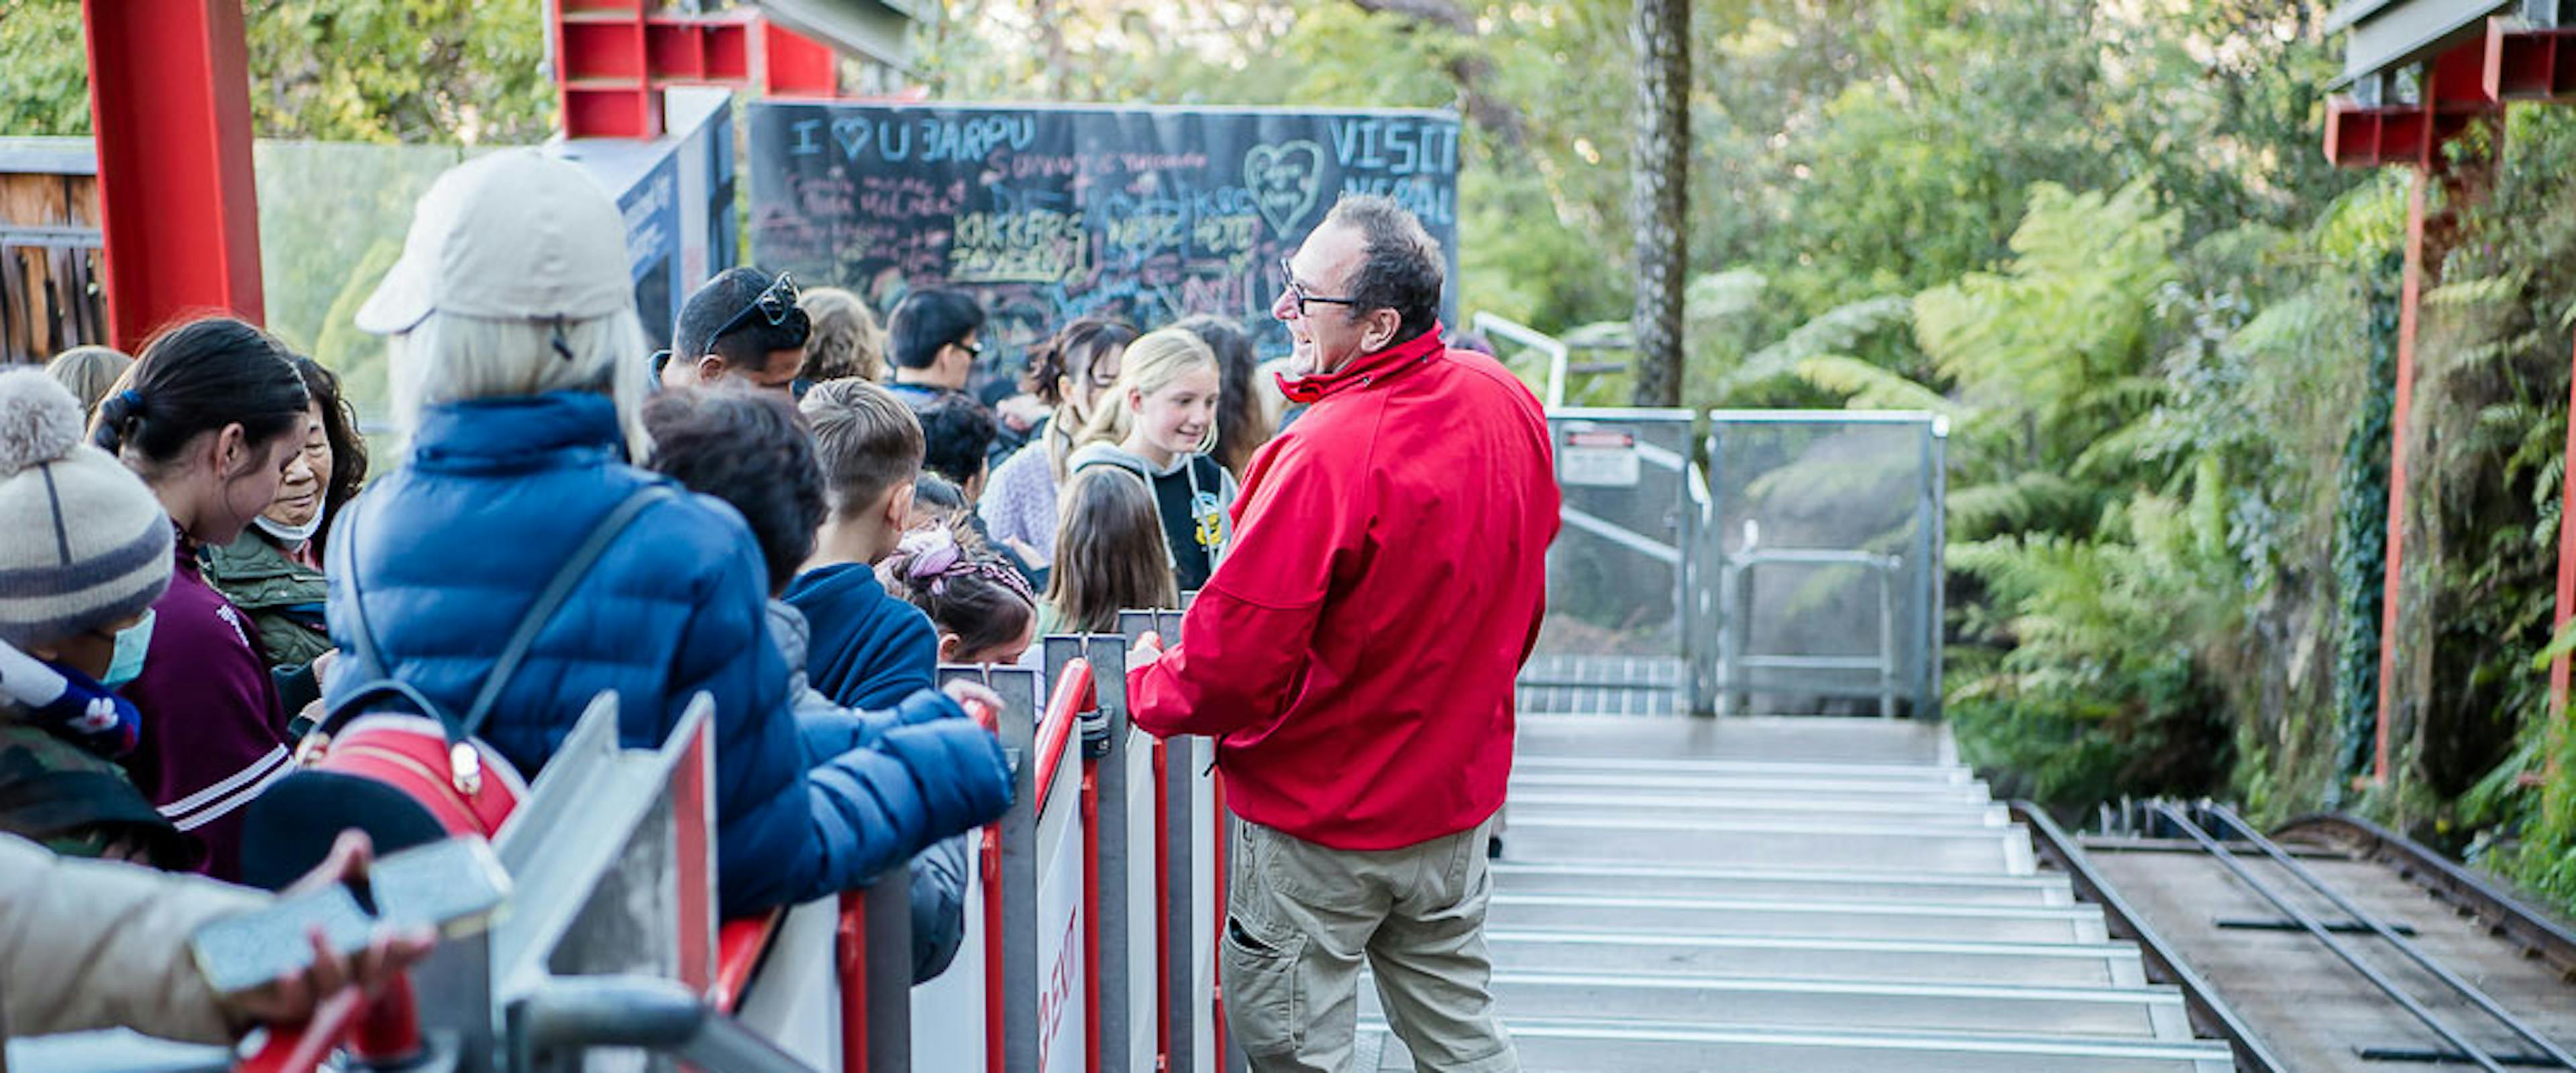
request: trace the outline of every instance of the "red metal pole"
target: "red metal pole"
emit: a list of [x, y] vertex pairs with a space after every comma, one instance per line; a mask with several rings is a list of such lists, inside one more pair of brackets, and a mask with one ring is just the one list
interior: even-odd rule
[[2402, 279], [2396, 378], [2391, 425], [2391, 462], [2385, 546], [2378, 699], [2373, 758], [2373, 781], [2384, 786], [2389, 779], [2391, 759], [2391, 721], [2395, 698], [2397, 632], [2399, 621], [2408, 469], [2405, 445], [2409, 422], [2424, 271], [2425, 231], [2433, 149], [2428, 148], [2413, 173], [2409, 195], [2405, 259]]
[[[2569, 508], [2576, 505], [2576, 377], [2571, 377], [2570, 422], [2562, 489], [2562, 513], [2559, 538], [2559, 552], [2553, 637], [2566, 629], [2571, 619], [2576, 617], [2576, 517], [2569, 517]], [[2550, 671], [2550, 713], [2561, 717], [2566, 709], [2570, 680], [2570, 657], [2563, 653], [2552, 660]]]
[[113, 345], [132, 352], [157, 329], [189, 313], [221, 310], [255, 323], [264, 321], [243, 16], [239, 0], [165, 0], [147, 7], [114, 0], [83, 0], [105, 248], [106, 293]]

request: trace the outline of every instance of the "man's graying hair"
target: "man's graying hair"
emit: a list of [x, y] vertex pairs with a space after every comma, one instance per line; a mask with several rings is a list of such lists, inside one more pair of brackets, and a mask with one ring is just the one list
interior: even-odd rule
[[1409, 341], [1432, 329], [1438, 320], [1445, 277], [1445, 261], [1440, 247], [1414, 215], [1386, 196], [1354, 194], [1341, 197], [1327, 214], [1324, 224], [1338, 224], [1358, 230], [1364, 241], [1364, 257], [1348, 283], [1349, 296], [1359, 304], [1350, 311], [1355, 315], [1378, 308], [1392, 308], [1402, 318], [1395, 342]]

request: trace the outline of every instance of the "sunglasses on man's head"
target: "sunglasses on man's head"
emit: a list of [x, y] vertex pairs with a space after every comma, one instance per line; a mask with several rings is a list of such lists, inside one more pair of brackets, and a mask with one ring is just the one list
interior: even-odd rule
[[770, 285], [766, 288], [750, 303], [709, 336], [710, 340], [720, 338], [748, 322], [751, 317], [758, 315], [773, 327], [783, 324], [798, 311], [799, 291], [790, 274], [782, 270]]

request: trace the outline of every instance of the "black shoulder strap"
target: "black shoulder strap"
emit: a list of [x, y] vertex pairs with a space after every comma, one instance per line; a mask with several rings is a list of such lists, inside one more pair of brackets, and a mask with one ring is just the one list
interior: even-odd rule
[[451, 741], [461, 741], [475, 735], [512, 677], [531, 650], [538, 635], [622, 530], [646, 509], [677, 494], [669, 484], [655, 483], [639, 488], [603, 518], [542, 590], [520, 621], [459, 726], [451, 728]]
[[324, 718], [318, 728], [329, 730], [364, 702], [390, 696], [408, 702], [441, 723], [451, 743], [463, 742], [477, 733], [513, 676], [532, 649], [537, 636], [623, 529], [650, 506], [679, 495], [670, 484], [657, 482], [639, 488], [605, 515], [546, 584], [520, 619], [463, 718], [457, 720], [412, 687], [395, 679], [375, 640], [367, 615], [354, 550], [356, 529], [363, 512], [353, 513], [345, 531], [332, 541], [335, 573], [348, 584], [355, 623], [352, 637], [361, 660], [374, 679], [344, 697]]

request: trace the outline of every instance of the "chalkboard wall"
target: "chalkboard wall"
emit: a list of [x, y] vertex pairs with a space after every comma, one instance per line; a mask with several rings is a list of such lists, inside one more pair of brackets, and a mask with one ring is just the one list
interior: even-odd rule
[[1386, 194], [1413, 210], [1447, 251], [1454, 281], [1459, 123], [1446, 113], [1375, 111], [1324, 113], [1259, 109], [932, 107], [762, 102], [749, 106], [754, 264], [861, 293], [882, 316], [909, 289], [946, 285], [970, 290], [992, 315], [988, 375], [1018, 371], [1024, 347], [1078, 316], [1107, 313], [1149, 329], [1199, 311], [1236, 317], [1255, 333], [1265, 357], [1287, 351], [1287, 335], [1266, 312], [1282, 285], [1277, 266], [1345, 191]]

